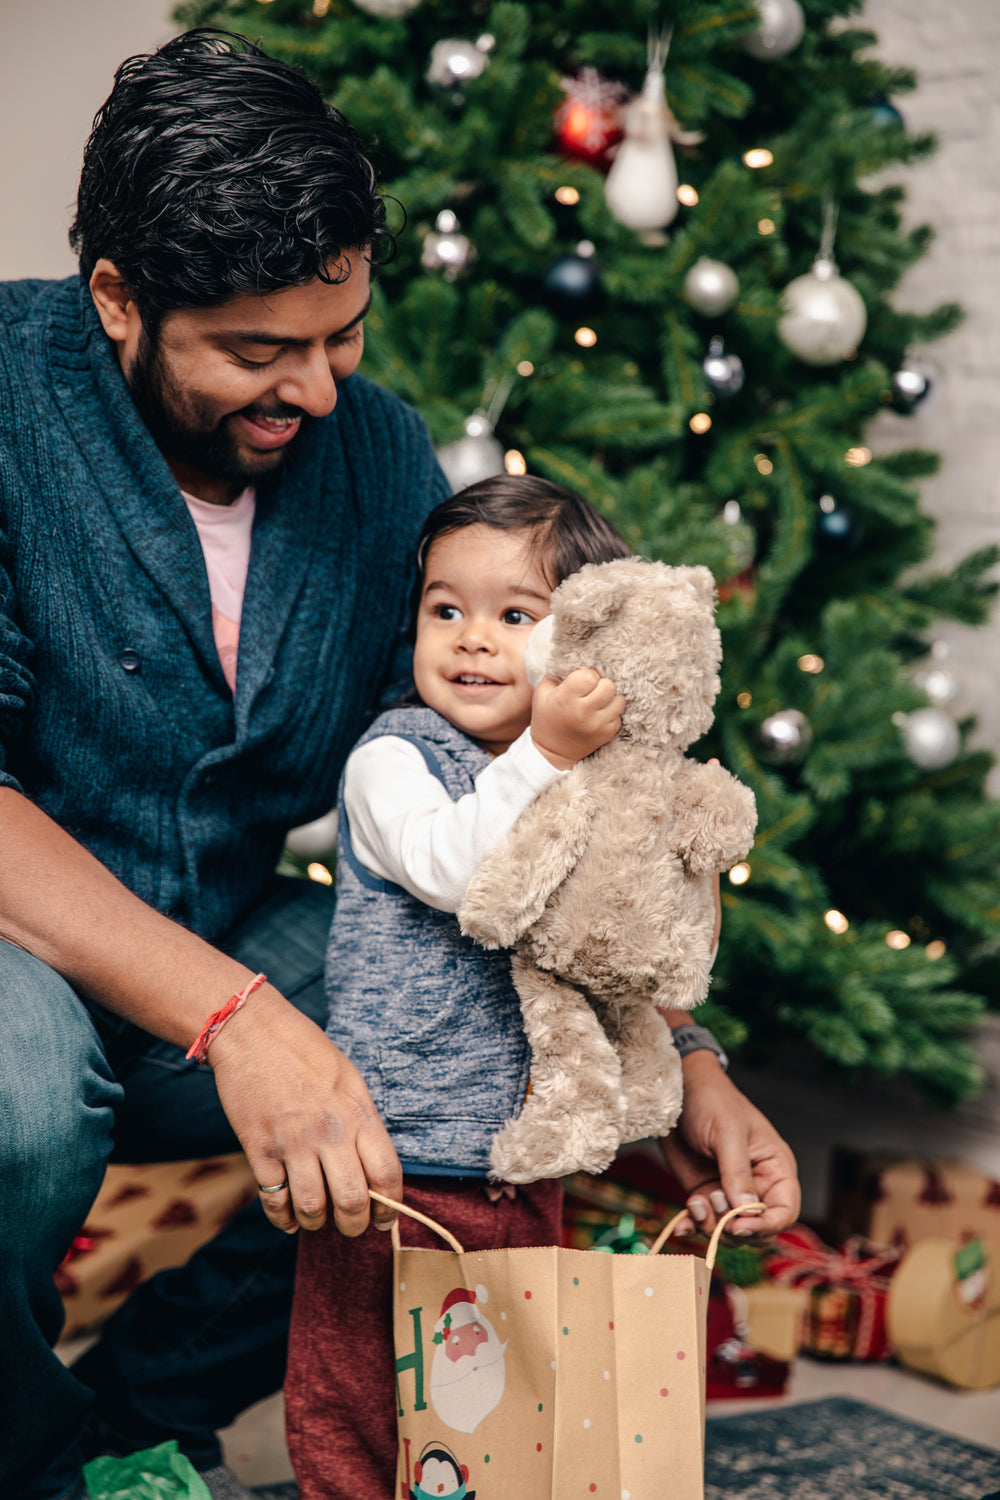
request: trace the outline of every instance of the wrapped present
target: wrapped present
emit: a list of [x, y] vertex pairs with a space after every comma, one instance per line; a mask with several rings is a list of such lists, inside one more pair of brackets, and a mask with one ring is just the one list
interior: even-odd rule
[[62, 1337], [71, 1338], [99, 1324], [143, 1281], [160, 1269], [182, 1264], [238, 1210], [256, 1196], [256, 1185], [243, 1153], [209, 1159], [135, 1166], [112, 1164], [86, 1220], [55, 1276], [67, 1316]]
[[1000, 1243], [1000, 1183], [981, 1170], [957, 1161], [927, 1158], [912, 1158], [838, 1148], [833, 1155], [831, 1200], [828, 1220], [837, 1239], [860, 1233], [875, 1245], [913, 1245], [929, 1237], [962, 1239], [971, 1237]]
[[746, 1327], [745, 1338], [753, 1348], [777, 1360], [791, 1361], [803, 1344], [804, 1322], [810, 1294], [804, 1287], [780, 1285], [766, 1280], [741, 1288], [731, 1288], [730, 1293], [739, 1312], [740, 1322]]
[[899, 1247], [876, 1247], [860, 1237], [849, 1238], [840, 1250], [829, 1247], [807, 1226], [798, 1223], [777, 1236], [774, 1250], [765, 1259], [767, 1278], [781, 1286], [800, 1288], [809, 1294], [803, 1317], [801, 1349], [822, 1358], [876, 1361], [888, 1359], [890, 1352], [885, 1325], [885, 1308], [891, 1277], [904, 1251]]
[[777, 1357], [771, 1352], [757, 1347], [746, 1317], [748, 1290], [714, 1281], [710, 1289], [707, 1318], [706, 1400], [778, 1396], [784, 1394], [790, 1370], [790, 1357]]
[[1000, 1246], [977, 1239], [962, 1241], [932, 1238], [923, 1241], [905, 1253], [892, 1280], [887, 1307], [887, 1329], [893, 1352], [902, 1364], [963, 1389], [986, 1389], [1000, 1384]]

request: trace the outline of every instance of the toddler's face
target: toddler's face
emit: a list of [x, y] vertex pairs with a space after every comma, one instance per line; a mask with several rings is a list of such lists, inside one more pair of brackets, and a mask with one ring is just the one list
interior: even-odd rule
[[414, 671], [416, 687], [424, 702], [494, 755], [503, 752], [530, 723], [532, 692], [524, 668], [524, 648], [534, 623], [549, 613], [551, 589], [532, 554], [530, 529], [506, 532], [478, 523], [438, 538], [428, 552], [417, 620]]

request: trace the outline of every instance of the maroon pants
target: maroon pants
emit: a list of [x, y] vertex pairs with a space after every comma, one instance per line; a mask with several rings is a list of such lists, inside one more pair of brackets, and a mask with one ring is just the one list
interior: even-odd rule
[[[287, 1441], [302, 1500], [393, 1500], [396, 1463], [395, 1361], [392, 1331], [392, 1251], [390, 1234], [369, 1228], [362, 1236], [348, 1240], [330, 1224], [318, 1232], [300, 1232], [285, 1392]], [[562, 1187], [559, 1181], [546, 1181], [518, 1188], [515, 1198], [489, 1203], [483, 1187], [451, 1184], [447, 1178], [413, 1177], [405, 1182], [405, 1202], [448, 1228], [467, 1250], [553, 1245], [561, 1242]], [[441, 1249], [447, 1246], [425, 1226], [400, 1216], [402, 1244]]]

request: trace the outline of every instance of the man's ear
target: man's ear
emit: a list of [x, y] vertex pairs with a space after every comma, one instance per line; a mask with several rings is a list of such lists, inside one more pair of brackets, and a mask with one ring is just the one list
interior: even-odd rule
[[111, 260], [101, 257], [96, 263], [89, 282], [89, 289], [104, 330], [110, 339], [118, 345], [120, 352], [129, 343], [135, 341], [141, 328], [141, 322], [136, 304], [118, 269]]

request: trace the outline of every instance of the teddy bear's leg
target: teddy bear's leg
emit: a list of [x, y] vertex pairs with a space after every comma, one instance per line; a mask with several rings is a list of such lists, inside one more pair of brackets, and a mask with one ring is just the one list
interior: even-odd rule
[[610, 1165], [619, 1146], [625, 1111], [619, 1060], [588, 1002], [575, 987], [513, 955], [512, 977], [519, 996], [531, 1057], [530, 1090], [519, 1116], [506, 1124], [494, 1139], [490, 1160], [491, 1173], [499, 1179], [515, 1183], [561, 1176], [576, 1170], [600, 1173]]
[[680, 1112], [682, 1101], [682, 1078], [681, 1063], [666, 1023], [651, 1004], [641, 1003], [619, 1008], [605, 1019], [605, 1025], [619, 1054], [626, 1108], [622, 1139], [626, 1142], [664, 1135], [672, 1128]]

